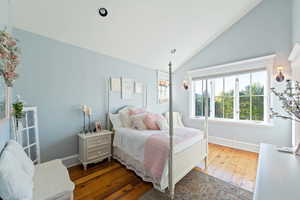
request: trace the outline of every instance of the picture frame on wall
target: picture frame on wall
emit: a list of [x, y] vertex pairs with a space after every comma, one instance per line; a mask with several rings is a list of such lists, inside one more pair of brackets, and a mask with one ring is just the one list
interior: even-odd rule
[[110, 78], [110, 88], [112, 92], [121, 92], [121, 79], [119, 78]]
[[144, 91], [144, 84], [140, 82], [136, 81], [135, 82], [135, 93], [138, 94], [142, 94]]
[[131, 99], [133, 97], [134, 91], [134, 81], [133, 79], [123, 78], [122, 79], [121, 85], [122, 95], [122, 99]]
[[168, 73], [160, 71], [157, 71], [157, 100], [158, 104], [164, 104], [169, 102], [169, 77]]

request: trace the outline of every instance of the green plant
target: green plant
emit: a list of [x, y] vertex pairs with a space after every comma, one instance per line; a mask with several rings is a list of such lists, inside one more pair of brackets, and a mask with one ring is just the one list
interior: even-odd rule
[[12, 104], [13, 106], [13, 115], [14, 115], [16, 119], [20, 119], [24, 117], [23, 108], [24, 107], [23, 102], [19, 101], [16, 102]]

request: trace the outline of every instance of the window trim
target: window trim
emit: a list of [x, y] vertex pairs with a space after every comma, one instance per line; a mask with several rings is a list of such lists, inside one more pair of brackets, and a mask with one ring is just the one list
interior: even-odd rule
[[[267, 72], [267, 76], [265, 85], [266, 87], [264, 91], [264, 121], [244, 120], [239, 120], [239, 113], [235, 113], [239, 110], [238, 106], [239, 96], [235, 94], [234, 98], [234, 119], [222, 119], [214, 117], [214, 110], [210, 109], [211, 113], [210, 114], [209, 121], [214, 121], [231, 122], [244, 124], [265, 125], [269, 126], [273, 123], [269, 116], [270, 114], [269, 107], [272, 106], [272, 102], [270, 94], [270, 89], [272, 85], [271, 79], [273, 72], [274, 61], [277, 55], [270, 55], [267, 56], [246, 60], [222, 65], [207, 67], [190, 71], [187, 72], [191, 84], [193, 80], [202, 79], [211, 79], [217, 77], [224, 76], [229, 76], [229, 74], [236, 74], [249, 73], [263, 70]], [[194, 106], [195, 96], [193, 92], [194, 90], [194, 85], [189, 92], [189, 119], [200, 119], [204, 117], [194, 117], [195, 110]], [[236, 79], [235, 88], [235, 92], [238, 91], [239, 84]], [[212, 92], [212, 98], [215, 96], [214, 92]], [[211, 85], [210, 81], [207, 82]]]

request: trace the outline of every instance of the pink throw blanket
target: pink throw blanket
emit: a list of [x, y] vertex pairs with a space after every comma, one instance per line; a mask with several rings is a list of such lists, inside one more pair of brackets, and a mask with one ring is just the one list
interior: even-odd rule
[[[150, 136], [147, 139], [145, 144], [144, 155], [144, 166], [146, 171], [153, 179], [159, 183], [161, 179], [166, 162], [168, 162], [169, 148], [169, 137], [168, 132], [164, 132], [166, 133], [158, 134], [154, 134]], [[175, 146], [186, 141], [199, 134], [199, 132], [191, 131], [190, 130], [192, 129], [184, 128], [177, 128], [174, 132], [174, 146]]]

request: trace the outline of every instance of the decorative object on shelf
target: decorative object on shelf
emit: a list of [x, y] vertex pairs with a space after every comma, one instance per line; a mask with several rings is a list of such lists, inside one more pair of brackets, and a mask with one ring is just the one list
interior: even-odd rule
[[159, 71], [157, 71], [157, 78], [158, 98], [158, 103], [161, 104], [168, 103], [169, 99], [169, 78], [168, 73]]
[[113, 92], [121, 92], [121, 82], [120, 78], [110, 78], [110, 90]]
[[122, 99], [131, 99], [133, 95], [134, 91], [134, 80], [132, 79], [122, 78]]
[[20, 63], [20, 59], [19, 59], [21, 52], [17, 45], [18, 41], [5, 31], [0, 31], [0, 72], [3, 76], [6, 84], [9, 87], [13, 87], [13, 85], [14, 81], [18, 78], [18, 74], [15, 72], [16, 70], [17, 65]]
[[99, 121], [95, 121], [95, 131], [93, 132], [101, 132], [102, 128], [101, 126], [101, 122]]
[[87, 111], [88, 107], [85, 105], [81, 105], [80, 107], [83, 114], [83, 128], [82, 133], [86, 133], [86, 119]]
[[285, 77], [283, 73], [283, 71], [284, 67], [282, 66], [278, 66], [277, 69], [277, 74], [275, 78], [277, 82], [281, 82], [284, 81]]
[[93, 132], [91, 126], [91, 120], [92, 110], [89, 106], [87, 110], [88, 120], [88, 132], [91, 133]]
[[98, 12], [100, 16], [105, 17], [108, 15], [108, 12], [106, 8], [103, 7], [99, 9]]
[[[273, 110], [275, 109], [271, 108], [270, 107], [271, 113], [271, 117], [274, 117], [284, 119], [293, 120], [297, 122], [300, 122], [300, 84], [298, 81], [286, 80], [286, 84], [281, 88], [271, 88], [272, 93], [276, 95], [278, 97], [279, 101], [282, 106], [281, 106], [286, 113], [286, 115], [280, 113]], [[286, 152], [295, 153], [299, 155], [300, 144], [299, 144], [295, 147], [290, 148], [286, 147], [281, 147], [277, 148], [278, 151], [282, 151]]]
[[144, 90], [144, 86], [143, 83], [135, 81], [135, 93], [138, 94], [142, 94]]
[[24, 102], [22, 101], [20, 96], [18, 95], [17, 94], [15, 103], [12, 104], [13, 109], [13, 113], [12, 113], [14, 117], [15, 121], [16, 128], [18, 131], [19, 127], [19, 122], [23, 117], [24, 119], [24, 114], [23, 110], [24, 106]]

